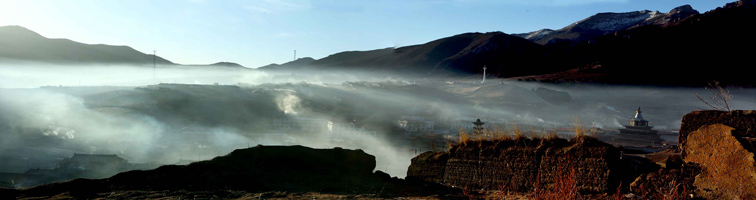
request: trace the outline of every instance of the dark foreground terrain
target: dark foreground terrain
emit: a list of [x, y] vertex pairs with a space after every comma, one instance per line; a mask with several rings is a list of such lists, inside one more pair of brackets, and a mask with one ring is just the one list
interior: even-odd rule
[[174, 199], [178, 198], [221, 199], [239, 199], [280, 198], [284, 199], [319, 198], [346, 198], [365, 199], [436, 195], [441, 197], [461, 194], [458, 190], [427, 183], [414, 183], [391, 177], [382, 171], [374, 171], [376, 164], [375, 157], [360, 150], [349, 150], [340, 148], [328, 149], [316, 149], [300, 146], [257, 146], [252, 148], [236, 150], [229, 154], [206, 161], [197, 162], [184, 166], [170, 165], [147, 171], [138, 170], [121, 173], [106, 179], [79, 179], [17, 190], [4, 189], [0, 190], [0, 199], [95, 199], [99, 198], [110, 199], [159, 198]]

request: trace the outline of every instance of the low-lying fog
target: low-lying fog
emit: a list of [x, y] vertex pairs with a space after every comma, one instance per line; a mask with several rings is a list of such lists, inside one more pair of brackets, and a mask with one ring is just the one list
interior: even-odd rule
[[[217, 67], [167, 67], [89, 66], [0, 66], [0, 161], [0, 172], [23, 172], [29, 168], [53, 168], [57, 162], [76, 153], [116, 154], [134, 163], [150, 162], [172, 164], [181, 160], [203, 160], [226, 154], [235, 149], [258, 145], [302, 145], [321, 148], [339, 147], [361, 149], [377, 157], [377, 170], [387, 171], [393, 176], [404, 177], [411, 158], [419, 151], [430, 150], [431, 144], [412, 141], [429, 133], [455, 136], [461, 125], [478, 118], [490, 124], [527, 126], [548, 129], [572, 126], [576, 117], [590, 126], [609, 130], [621, 128], [641, 106], [645, 118], [657, 129], [674, 131], [679, 129], [682, 116], [691, 111], [710, 108], [694, 95], [705, 97], [712, 94], [702, 88], [673, 88], [583, 85], [579, 84], [563, 85], [531, 83], [491, 79], [481, 84], [477, 77], [453, 78], [409, 78], [395, 75], [362, 73], [358, 75], [320, 72], [265, 72]], [[734, 98], [730, 104], [734, 109], [756, 109], [756, 89], [729, 88]], [[410, 119], [408, 124], [400, 125], [401, 119]], [[442, 144], [435, 143], [435, 147], [444, 148]]]

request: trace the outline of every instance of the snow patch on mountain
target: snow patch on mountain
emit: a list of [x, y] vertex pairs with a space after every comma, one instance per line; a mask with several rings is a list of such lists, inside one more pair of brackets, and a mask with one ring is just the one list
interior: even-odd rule
[[554, 33], [554, 30], [548, 29], [542, 29], [537, 31], [531, 32], [525, 35], [523, 38], [528, 39], [530, 39], [547, 35]]
[[611, 32], [627, 28], [658, 16], [661, 13], [657, 11], [639, 11], [623, 13], [600, 13], [572, 25], [574, 27], [565, 27], [568, 28], [580, 28], [590, 30], [595, 30], [600, 31]]

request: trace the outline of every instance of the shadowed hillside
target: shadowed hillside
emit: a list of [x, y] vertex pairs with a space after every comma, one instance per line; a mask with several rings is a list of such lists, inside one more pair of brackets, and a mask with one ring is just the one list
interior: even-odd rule
[[[44, 37], [28, 29], [18, 26], [5, 26], [0, 28], [0, 60], [42, 62], [46, 63], [69, 64], [92, 64], [96, 63], [105, 64], [153, 64], [153, 55], [145, 54], [127, 46], [116, 46], [100, 44], [91, 45], [77, 42], [66, 39], [52, 39]], [[163, 65], [175, 64], [172, 62], [157, 56], [155, 63]]]
[[[546, 49], [539, 45], [524, 39], [499, 32], [490, 32], [488, 33], [466, 33], [436, 40], [424, 44], [394, 48], [389, 48], [366, 51], [348, 51], [334, 54], [318, 60], [309, 61], [307, 68], [350, 70], [361, 70], [403, 73], [409, 72], [413, 73], [438, 75], [459, 73], [466, 74], [482, 73], [482, 67], [487, 66], [490, 73], [507, 77], [522, 75], [535, 74], [554, 71], [550, 68], [546, 59], [547, 53]], [[303, 63], [291, 64], [287, 63], [282, 65], [270, 65], [260, 68], [264, 70], [273, 69], [290, 69], [294, 70], [302, 68]]]
[[[169, 165], [146, 171], [137, 170], [121, 173], [106, 179], [76, 179], [68, 182], [56, 183], [18, 190], [0, 190], [0, 197], [9, 198], [41, 198], [60, 197], [89, 198], [108, 197], [116, 194], [123, 195], [135, 192], [159, 192], [169, 190], [178, 191], [171, 193], [209, 192], [224, 199], [229, 198], [239, 198], [238, 193], [273, 191], [302, 192], [316, 192], [334, 194], [371, 194], [375, 197], [409, 196], [420, 195], [459, 193], [458, 190], [435, 186], [416, 184], [390, 177], [385, 173], [380, 171], [372, 172], [376, 166], [375, 157], [360, 150], [349, 150], [340, 148], [328, 149], [317, 149], [301, 146], [257, 146], [246, 149], [238, 149], [225, 156], [217, 157], [211, 160], [192, 163], [186, 166]], [[172, 194], [162, 194], [168, 196]]]
[[753, 1], [747, 0], [728, 4], [720, 8], [676, 22], [671, 22], [662, 26], [642, 26], [599, 37], [589, 44], [580, 45], [570, 49], [565, 57], [573, 57], [573, 70], [522, 79], [527, 80], [538, 80], [552, 82], [589, 82], [619, 84], [681, 85], [688, 86], [701, 86], [713, 81], [719, 81], [723, 84], [728, 85], [755, 86], [744, 67], [751, 64], [750, 53], [746, 50], [756, 45], [756, 40], [750, 33], [749, 24], [753, 24], [756, 14]]

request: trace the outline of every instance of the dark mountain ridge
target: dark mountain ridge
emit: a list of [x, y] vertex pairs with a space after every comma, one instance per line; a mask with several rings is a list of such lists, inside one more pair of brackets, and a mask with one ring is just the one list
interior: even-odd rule
[[590, 82], [616, 84], [639, 84], [658, 85], [703, 86], [716, 81], [725, 85], [756, 86], [746, 69], [753, 63], [749, 49], [756, 45], [756, 39], [750, 35], [750, 26], [756, 18], [755, 5], [753, 0], [733, 2], [704, 14], [694, 15], [682, 20], [670, 22], [661, 26], [652, 25], [635, 27], [595, 38], [589, 43], [576, 46], [565, 53], [564, 57], [574, 58], [570, 62], [572, 70], [544, 75], [528, 77], [522, 79], [554, 82]]
[[[488, 33], [465, 33], [432, 41], [424, 44], [408, 46], [397, 48], [389, 48], [366, 51], [350, 51], [337, 53], [318, 60], [314, 60], [308, 63], [306, 68], [381, 71], [400, 73], [438, 74], [453, 74], [460, 73], [465, 74], [482, 72], [482, 68], [486, 66], [496, 74], [511, 76], [532, 74], [548, 71], [545, 57], [548, 55], [547, 49], [542, 46], [523, 39], [500, 32], [490, 32]], [[286, 69], [287, 64], [280, 65], [269, 65], [258, 69], [264, 70], [277, 69]], [[301, 68], [305, 65], [297, 65]]]
[[293, 69], [297, 69], [300, 67], [308, 65], [312, 62], [316, 60], [310, 57], [303, 57], [305, 58], [300, 58], [286, 63], [280, 64], [271, 64], [258, 68], [259, 69], [273, 70], [278, 69], [287, 69], [291, 70]]
[[[55, 39], [47, 38], [35, 32], [20, 26], [2, 26], [0, 29], [0, 62], [23, 63], [27, 62], [66, 65], [97, 64], [108, 64], [119, 65], [124, 64], [140, 66], [152, 66], [154, 63], [158, 65], [179, 65], [161, 57], [143, 53], [136, 50], [128, 46], [122, 46], [99, 44], [86, 44], [77, 42], [67, 39]], [[219, 62], [209, 66], [240, 67], [244, 67], [238, 64], [227, 62]], [[186, 65], [189, 66], [206, 66], [204, 65]]]
[[[337, 53], [301, 66], [296, 69], [327, 69], [385, 71], [397, 73], [412, 73], [429, 76], [464, 75], [482, 74], [482, 66], [488, 67], [487, 74], [499, 77], [519, 77], [518, 80], [532, 80], [552, 82], [569, 82], [615, 84], [682, 86], [704, 86], [716, 80], [726, 85], [756, 86], [750, 79], [742, 66], [748, 66], [750, 62], [747, 49], [755, 44], [754, 37], [749, 35], [748, 24], [754, 24], [753, 0], [745, 0], [728, 4], [723, 7], [701, 14], [688, 5], [677, 7], [666, 13], [654, 11], [640, 11], [625, 13], [600, 13], [559, 30], [540, 30], [541, 39], [533, 38], [529, 40], [500, 32], [480, 33], [466, 33], [432, 41], [424, 44], [367, 51], [352, 51]], [[541, 41], [542, 45], [531, 41]]]

